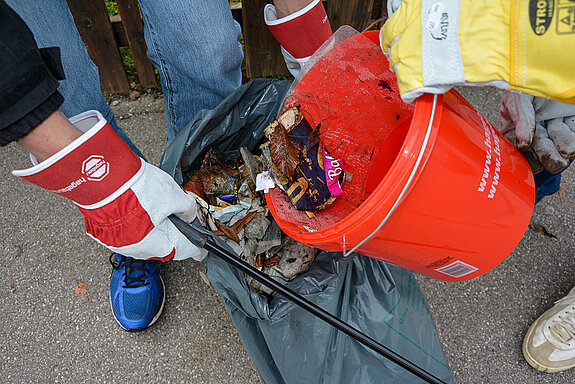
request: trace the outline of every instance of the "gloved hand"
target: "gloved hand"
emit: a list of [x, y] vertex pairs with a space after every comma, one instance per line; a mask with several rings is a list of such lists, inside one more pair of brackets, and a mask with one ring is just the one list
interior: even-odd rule
[[271, 4], [267, 4], [264, 9], [264, 20], [269, 29], [281, 46], [281, 50], [288, 69], [295, 78], [299, 72], [310, 57], [332, 34], [332, 30], [323, 5], [320, 0], [313, 0], [309, 5], [300, 10], [285, 17], [278, 18], [276, 8]]
[[196, 216], [196, 201], [182, 190], [169, 175], [138, 157], [120, 138], [98, 111], [88, 111], [69, 120], [85, 133], [62, 150], [40, 163], [31, 156], [34, 166], [30, 169], [13, 171], [15, 175], [73, 201], [84, 215], [87, 234], [103, 245], [115, 252], [138, 259], [158, 258], [163, 260], [192, 258], [202, 260], [208, 252], [191, 244], [167, 218], [171, 213], [190, 223]]
[[570, 162], [575, 156], [575, 105], [568, 104], [511, 91], [506, 91], [503, 97], [500, 112], [501, 125], [500, 130], [506, 138], [516, 146], [525, 156], [532, 168], [534, 173], [538, 173], [545, 169], [552, 174], [560, 173], [567, 168]]
[[506, 1], [438, 0], [403, 0], [397, 10], [398, 0], [392, 0], [388, 12], [394, 12], [381, 29], [380, 40], [382, 49], [389, 59], [391, 68], [396, 73], [402, 98], [409, 103], [424, 93], [443, 93], [456, 85], [490, 85], [575, 104], [575, 80], [571, 69], [575, 60], [575, 49], [566, 49], [561, 47], [574, 47], [572, 33], [560, 33], [562, 27], [553, 13], [554, 4], [547, 1], [542, 9], [536, 8], [537, 22], [530, 11], [530, 5], [536, 2], [517, 1], [514, 8]]

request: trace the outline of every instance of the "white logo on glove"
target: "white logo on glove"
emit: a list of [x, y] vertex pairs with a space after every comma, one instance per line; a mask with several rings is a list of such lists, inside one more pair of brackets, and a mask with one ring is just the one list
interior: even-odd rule
[[83, 161], [82, 168], [82, 174], [86, 175], [87, 180], [92, 181], [100, 181], [104, 179], [109, 173], [109, 164], [102, 155], [92, 155]]

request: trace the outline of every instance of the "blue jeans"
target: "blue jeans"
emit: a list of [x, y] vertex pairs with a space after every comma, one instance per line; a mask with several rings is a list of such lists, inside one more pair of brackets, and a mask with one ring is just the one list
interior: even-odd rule
[[535, 186], [536, 190], [535, 203], [536, 204], [544, 197], [555, 193], [559, 191], [561, 178], [561, 173], [557, 174], [551, 174], [545, 170], [535, 175], [534, 174]]
[[[201, 109], [211, 109], [218, 105], [225, 97], [241, 85], [241, 66], [243, 54], [239, 40], [241, 32], [240, 26], [233, 20], [228, 0], [139, 0], [149, 58], [159, 71], [165, 100], [168, 140], [172, 140], [177, 134]], [[123, 139], [141, 155], [117, 124], [112, 111], [102, 95], [97, 67], [93, 64], [81, 39], [65, 0], [7, 0], [7, 4], [21, 16], [33, 32], [39, 47], [60, 46], [66, 79], [61, 81], [59, 89], [65, 99], [61, 109], [69, 117], [91, 109], [99, 110]]]

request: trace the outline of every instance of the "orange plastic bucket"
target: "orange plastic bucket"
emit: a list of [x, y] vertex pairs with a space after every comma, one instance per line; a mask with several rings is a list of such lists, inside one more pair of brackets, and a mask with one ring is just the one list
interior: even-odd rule
[[334, 158], [345, 159], [345, 169], [352, 179], [343, 184], [344, 193], [328, 208], [314, 213], [313, 217], [295, 209], [284, 193], [277, 188], [271, 189], [266, 198], [271, 213], [287, 235], [307, 245], [329, 251], [357, 252], [439, 280], [462, 281], [482, 275], [502, 262], [513, 250], [521, 239], [529, 223], [533, 209], [535, 192], [533, 175], [523, 156], [482, 116], [455, 90], [439, 96], [427, 94], [417, 100], [414, 107], [401, 101], [395, 77], [388, 69], [388, 62], [379, 47], [377, 31], [346, 39], [330, 51], [310, 69], [291, 94], [314, 124], [320, 124], [322, 140]]

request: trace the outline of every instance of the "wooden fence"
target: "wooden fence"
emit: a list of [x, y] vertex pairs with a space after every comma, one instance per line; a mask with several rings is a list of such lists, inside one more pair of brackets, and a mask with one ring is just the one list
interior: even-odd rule
[[[102, 89], [106, 94], [129, 92], [130, 85], [120, 52], [118, 47], [130, 47], [141, 88], [147, 88], [158, 86], [153, 67], [146, 55], [146, 46], [143, 35], [143, 24], [139, 12], [137, 0], [117, 0], [120, 16], [108, 16], [104, 0], [67, 0], [79, 31], [88, 49], [88, 53], [99, 69]], [[247, 78], [269, 77], [288, 73], [278, 44], [266, 27], [263, 18], [264, 5], [272, 1], [260, 0], [244, 0], [240, 2], [230, 3], [232, 15], [242, 26]], [[373, 21], [386, 15], [386, 0], [328, 0], [324, 2], [333, 31], [343, 25], [349, 25], [360, 31], [364, 29]]]

